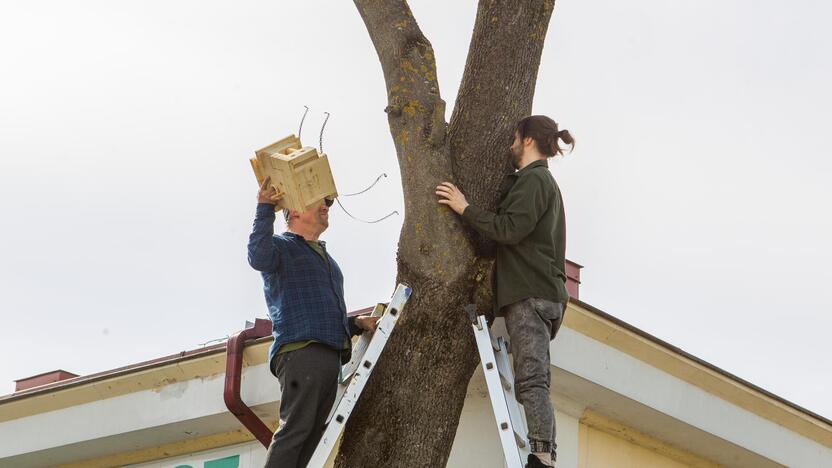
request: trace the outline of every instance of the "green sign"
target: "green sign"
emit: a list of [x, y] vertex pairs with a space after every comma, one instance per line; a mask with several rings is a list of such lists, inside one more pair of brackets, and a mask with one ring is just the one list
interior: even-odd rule
[[[205, 461], [202, 468], [239, 468], [240, 456], [238, 455], [234, 455], [218, 459]], [[195, 468], [191, 465], [178, 465], [174, 468]]]

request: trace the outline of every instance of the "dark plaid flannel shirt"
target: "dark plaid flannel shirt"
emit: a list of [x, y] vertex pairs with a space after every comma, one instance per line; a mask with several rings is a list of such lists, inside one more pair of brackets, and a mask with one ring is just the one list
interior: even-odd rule
[[[274, 236], [275, 206], [268, 204], [258, 204], [253, 228], [248, 245], [248, 261], [253, 268], [261, 272], [263, 278], [265, 297], [272, 326], [274, 341], [270, 349], [269, 358], [270, 362], [282, 345], [300, 341], [315, 340], [338, 350], [344, 349], [345, 341], [349, 343], [348, 337], [360, 334], [361, 330], [356, 326], [354, 318], [347, 318], [343, 286], [343, 275], [336, 261], [326, 252], [328, 263], [309, 246], [302, 236], [289, 232]], [[349, 358], [349, 352], [342, 354], [342, 361]], [[320, 242], [326, 251], [325, 243]]]

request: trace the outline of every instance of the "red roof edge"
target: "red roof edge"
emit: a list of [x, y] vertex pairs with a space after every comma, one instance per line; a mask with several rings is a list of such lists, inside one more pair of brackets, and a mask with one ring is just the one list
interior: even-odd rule
[[24, 390], [78, 377], [78, 375], [61, 369], [51, 371], [20, 379], [14, 381], [15, 383], [15, 392], [23, 391]]
[[[86, 383], [128, 373], [136, 370], [157, 367], [170, 363], [221, 352], [226, 349], [226, 343], [222, 342], [209, 346], [192, 350], [183, 351], [178, 353], [100, 372], [81, 376], [61, 370], [48, 372], [29, 377], [23, 379], [15, 380], [16, 386], [15, 392], [4, 396], [0, 396], [0, 403], [22, 398], [33, 394]], [[21, 388], [19, 384], [20, 382], [56, 373], [63, 372], [64, 378], [49, 380]], [[348, 316], [364, 315], [372, 311], [375, 306], [348, 312]], [[257, 340], [256, 342], [264, 341], [272, 338], [267, 337]]]

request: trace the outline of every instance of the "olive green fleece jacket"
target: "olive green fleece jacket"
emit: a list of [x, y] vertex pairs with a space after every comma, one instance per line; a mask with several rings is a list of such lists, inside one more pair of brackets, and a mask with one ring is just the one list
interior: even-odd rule
[[461, 216], [469, 225], [498, 244], [494, 273], [495, 313], [501, 316], [501, 309], [505, 306], [530, 297], [542, 298], [557, 303], [566, 303], [569, 297], [565, 285], [565, 216], [561, 193], [550, 171], [546, 160], [539, 160], [506, 177], [501, 192], [501, 200], [496, 214], [469, 204]]

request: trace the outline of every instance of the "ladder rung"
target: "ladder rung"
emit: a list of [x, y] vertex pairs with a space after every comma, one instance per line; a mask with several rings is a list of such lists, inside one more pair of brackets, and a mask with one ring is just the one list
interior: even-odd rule
[[[330, 412], [331, 419], [327, 425], [315, 450], [307, 466], [311, 468], [323, 468], [339, 439], [346, 423], [364, 389], [374, 367], [385, 347], [402, 310], [411, 294], [410, 288], [403, 284], [398, 284], [390, 301], [381, 317], [376, 331], [373, 335], [363, 334], [354, 348], [352, 360], [342, 370], [344, 377], [339, 383], [338, 394]], [[375, 310], [372, 316], [378, 316]], [[496, 362], [491, 366], [496, 368]]]
[[[524, 459], [529, 452], [529, 445], [526, 439], [526, 425], [523, 419], [522, 410], [515, 398], [514, 391], [514, 381], [508, 356], [507, 347], [502, 337], [498, 337], [494, 340], [488, 329], [483, 316], [478, 316], [473, 328], [475, 338], [497, 426], [500, 441], [507, 468], [522, 468], [525, 463]], [[497, 370], [496, 376], [493, 370]]]
[[525, 448], [526, 444], [524, 436], [518, 434], [515, 430], [514, 434], [515, 440], [519, 448]]
[[510, 391], [512, 389], [513, 383], [501, 372], [499, 372], [499, 368], [498, 367], [498, 371], [500, 378], [501, 382], [503, 386], [506, 391]]

